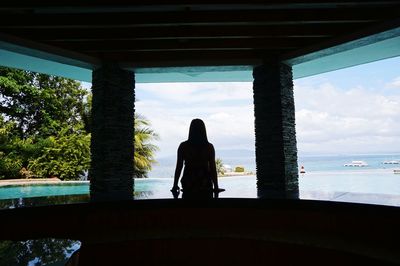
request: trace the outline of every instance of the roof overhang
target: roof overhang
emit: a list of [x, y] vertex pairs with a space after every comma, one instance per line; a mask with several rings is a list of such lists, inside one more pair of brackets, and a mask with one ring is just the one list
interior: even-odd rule
[[[292, 66], [295, 79], [380, 60], [400, 56], [400, 27], [381, 30], [382, 28], [373, 29], [374, 33], [370, 30], [334, 41], [285, 55], [284, 62]], [[0, 65], [21, 69], [65, 77], [82, 81], [91, 82], [92, 71], [101, 63], [93, 58], [68, 51], [0, 34]], [[121, 66], [127, 69], [135, 71], [136, 75], [136, 82], [141, 83], [186, 82], [252, 82], [252, 70], [254, 65], [261, 64], [261, 60], [250, 65], [234, 65], [190, 66], [190, 62], [186, 65], [172, 67], [149, 67]]]
[[298, 51], [285, 55], [284, 62], [293, 67], [294, 78], [299, 78], [306, 77], [322, 73], [359, 65], [389, 58], [400, 56], [400, 33], [399, 20], [394, 21], [347, 36]]

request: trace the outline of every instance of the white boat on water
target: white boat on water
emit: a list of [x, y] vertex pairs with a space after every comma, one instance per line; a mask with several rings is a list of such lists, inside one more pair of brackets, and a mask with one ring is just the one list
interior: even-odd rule
[[388, 161], [384, 161], [383, 164], [400, 164], [400, 160], [390, 160]]
[[369, 165], [364, 161], [351, 161], [353, 162], [344, 164], [344, 166], [349, 167], [365, 167]]

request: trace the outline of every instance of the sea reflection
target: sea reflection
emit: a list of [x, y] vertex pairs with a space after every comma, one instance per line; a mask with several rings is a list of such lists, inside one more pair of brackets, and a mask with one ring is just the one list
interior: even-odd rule
[[[52, 205], [66, 204], [81, 203], [85, 203], [90, 201], [90, 197], [89, 194], [82, 194], [80, 195], [72, 195], [52, 196], [40, 197], [20, 198], [0, 200], [0, 209], [5, 209], [26, 207], [30, 207]], [[134, 199], [149, 199], [154, 197], [154, 193], [151, 191], [139, 191], [134, 193]]]
[[76, 203], [81, 203], [88, 202], [90, 198], [89, 199], [89, 194], [84, 194], [80, 195], [72, 195], [52, 196], [40, 197], [22, 198], [8, 199], [4, 200], [0, 200], [0, 209], [18, 208], [23, 207], [31, 207], [49, 205], [67, 204]]
[[0, 241], [0, 264], [5, 266], [12, 265], [47, 265], [51, 264], [56, 265], [64, 265], [75, 251], [80, 248], [81, 243], [77, 240], [63, 239], [34, 239], [36, 240], [16, 241]]
[[150, 199], [154, 197], [154, 193], [151, 191], [135, 191], [134, 194], [134, 199]]
[[[81, 244], [78, 240], [62, 239], [34, 239], [36, 240], [14, 241], [0, 241], [0, 265], [30, 265], [64, 265], [75, 250], [79, 249]], [[0, 209], [41, 206], [48, 205], [63, 204], [85, 202], [89, 202], [89, 195], [85, 194], [83, 195], [69, 195], [44, 197], [20, 198], [4, 200], [0, 200]]]

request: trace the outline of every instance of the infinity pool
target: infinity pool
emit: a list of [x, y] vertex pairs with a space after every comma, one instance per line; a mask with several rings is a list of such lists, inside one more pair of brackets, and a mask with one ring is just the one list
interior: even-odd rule
[[[56, 196], [79, 195], [89, 194], [89, 183], [85, 181], [80, 182], [75, 181], [71, 182], [65, 182], [61, 183], [16, 185], [12, 185], [0, 187], [0, 200], [9, 199]], [[173, 180], [168, 178], [149, 178], [147, 179], [139, 179], [135, 180], [135, 199], [142, 199], [167, 198], [173, 198], [170, 189], [172, 186]], [[235, 177], [221, 178], [219, 182], [221, 187], [225, 188], [226, 192], [222, 193], [221, 196], [228, 197], [237, 197], [256, 198], [256, 180], [255, 176], [242, 176], [240, 177]]]
[[[396, 206], [400, 206], [400, 177], [389, 172], [347, 173], [338, 172], [332, 173], [317, 172], [299, 176], [300, 199], [305, 199], [366, 203]], [[85, 202], [89, 202], [89, 182], [81, 181], [83, 182], [66, 182], [51, 184], [37, 184], [4, 186], [0, 187], [0, 209], [55, 204], [59, 204]], [[134, 199], [164, 199], [173, 198], [170, 190], [173, 182], [173, 178], [148, 178], [148, 179], [135, 179], [135, 188]], [[220, 194], [220, 198], [257, 198], [256, 179], [255, 175], [249, 176], [226, 177], [218, 179], [221, 187], [227, 190]]]

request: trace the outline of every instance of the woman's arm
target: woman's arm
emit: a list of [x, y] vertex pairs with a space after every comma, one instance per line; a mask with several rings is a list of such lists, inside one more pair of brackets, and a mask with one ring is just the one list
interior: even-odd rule
[[177, 152], [177, 160], [175, 172], [174, 179], [173, 187], [172, 189], [174, 190], [179, 189], [178, 183], [181, 173], [183, 166], [183, 152], [182, 150], [183, 148], [181, 143], [180, 145]]
[[218, 190], [219, 189], [217, 173], [216, 169], [215, 156], [215, 150], [212, 144], [210, 144], [210, 151], [209, 158], [210, 172], [212, 181], [214, 186], [214, 190]]

